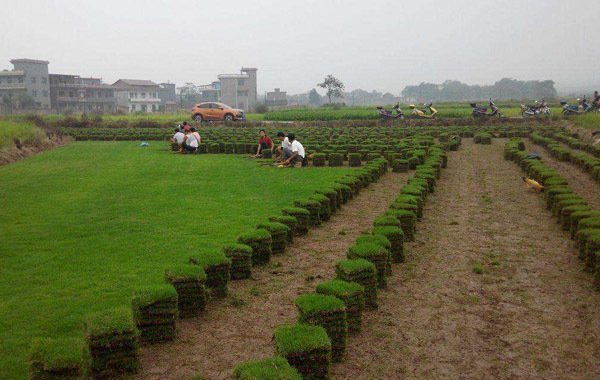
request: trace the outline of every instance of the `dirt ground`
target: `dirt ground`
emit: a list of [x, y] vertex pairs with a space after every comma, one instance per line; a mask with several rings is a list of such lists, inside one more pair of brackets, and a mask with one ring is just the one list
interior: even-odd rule
[[524, 140], [526, 143], [526, 148], [528, 152], [535, 151], [539, 153], [543, 161], [549, 166], [557, 170], [568, 182], [575, 192], [581, 196], [594, 208], [600, 210], [600, 184], [594, 181], [589, 174], [585, 172], [579, 167], [571, 163], [558, 161], [558, 160], [548, 153], [546, 149], [541, 146], [531, 143], [530, 141]]
[[345, 361], [333, 366], [332, 379], [599, 379], [600, 372], [600, 294], [593, 289], [591, 276], [583, 271], [572, 242], [546, 210], [540, 194], [527, 193], [520, 179], [521, 172], [517, 165], [502, 158], [504, 140], [494, 140], [491, 146], [476, 145], [467, 139], [458, 152], [451, 152], [448, 166], [435, 194], [430, 196], [423, 221], [419, 223], [416, 242], [407, 244], [409, 255], [406, 263], [396, 267], [386, 290], [380, 293], [380, 310], [365, 314], [362, 333], [349, 339]]
[[141, 348], [142, 362], [138, 379], [188, 379], [197, 373], [208, 379], [230, 379], [233, 367], [239, 362], [264, 358], [274, 354], [272, 335], [275, 327], [283, 323], [296, 322], [296, 312], [293, 303], [298, 295], [314, 290], [316, 284], [334, 276], [334, 264], [345, 257], [347, 249], [361, 232], [370, 230], [374, 217], [381, 215], [400, 191], [409, 174], [398, 174], [389, 172], [377, 182], [362, 190], [360, 195], [348, 203], [321, 227], [311, 230], [307, 236], [296, 238], [294, 244], [282, 255], [273, 256], [271, 264], [266, 267], [255, 268], [252, 279], [230, 282], [230, 296], [224, 299], [212, 301], [203, 315], [197, 318], [178, 321], [179, 334], [175, 342]]

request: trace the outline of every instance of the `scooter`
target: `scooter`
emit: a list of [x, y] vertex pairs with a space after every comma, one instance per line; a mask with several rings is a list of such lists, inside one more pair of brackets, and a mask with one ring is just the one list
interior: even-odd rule
[[561, 100], [560, 103], [562, 107], [562, 112], [564, 116], [567, 116], [581, 113], [578, 106], [568, 104], [565, 100]]
[[[390, 110], [386, 110], [385, 108], [381, 106], [377, 106], [376, 108], [378, 109], [380, 118], [384, 120], [389, 119], [404, 119], [404, 114], [400, 108], [399, 103], [397, 103], [393, 108], [390, 112]], [[393, 113], [395, 110], [395, 114]]]
[[471, 103], [470, 105], [472, 108], [472, 115], [474, 118], [485, 117], [502, 117], [502, 115], [499, 110], [499, 109], [493, 102], [491, 98], [490, 97], [489, 105], [491, 110], [488, 114], [487, 109], [487, 107], [480, 107], [475, 103]]
[[585, 95], [584, 95], [583, 99], [578, 99], [579, 101], [580, 106], [584, 113], [585, 112], [591, 112], [595, 111], [596, 107], [596, 104], [594, 103], [589, 103]]
[[[411, 114], [413, 117], [420, 118], [425, 118], [432, 119], [436, 118], [436, 116], [438, 111], [433, 107], [432, 102], [424, 104], [424, 106], [428, 109], [424, 110], [420, 110], [416, 108], [416, 105], [412, 104], [408, 106], [411, 110]], [[427, 110], [429, 110], [430, 114], [426, 114]]]
[[547, 117], [551, 115], [551, 111], [544, 100], [540, 101], [542, 102], [537, 102], [537, 100], [533, 106], [521, 104], [521, 113], [522, 117], [526, 118], [528, 117], [545, 116]]

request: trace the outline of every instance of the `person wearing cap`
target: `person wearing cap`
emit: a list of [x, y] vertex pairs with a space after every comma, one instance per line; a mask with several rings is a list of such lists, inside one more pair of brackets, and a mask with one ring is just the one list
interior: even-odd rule
[[292, 147], [288, 148], [283, 148], [282, 152], [283, 160], [282, 164], [286, 166], [293, 167], [302, 167], [302, 163], [304, 159], [305, 155], [305, 151], [303, 146], [300, 142], [295, 139], [295, 135], [293, 133], [289, 133], [287, 138]]
[[284, 132], [279, 131], [276, 136], [280, 142], [280, 146], [276, 149], [276, 155], [278, 159], [278, 161], [282, 161], [283, 159], [283, 152], [284, 148], [287, 148], [291, 150], [291, 144], [288, 138], [288, 137], [285, 136]]

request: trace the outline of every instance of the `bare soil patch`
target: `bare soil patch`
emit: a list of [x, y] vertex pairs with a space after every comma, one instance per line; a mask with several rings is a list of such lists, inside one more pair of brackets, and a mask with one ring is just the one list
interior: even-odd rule
[[419, 224], [415, 242], [406, 244], [408, 255], [406, 263], [396, 267], [386, 289], [380, 293], [380, 310], [364, 315], [362, 333], [349, 339], [345, 361], [333, 366], [333, 379], [491, 379], [600, 379], [600, 294], [593, 289], [590, 275], [583, 272], [572, 242], [546, 210], [541, 195], [526, 192], [520, 178], [520, 168], [502, 158], [503, 140], [494, 140], [491, 146], [476, 145], [467, 139], [458, 152], [450, 152], [448, 169], [444, 171], [436, 193], [430, 196], [423, 221]]
[[526, 148], [528, 152], [535, 151], [539, 153], [543, 161], [550, 167], [558, 171], [568, 182], [575, 192], [585, 199], [591, 207], [600, 210], [600, 185], [591, 178], [589, 174], [585, 172], [579, 167], [569, 162], [560, 161], [550, 155], [546, 149], [541, 146], [532, 143], [528, 141], [524, 140], [526, 143]]
[[15, 162], [26, 157], [59, 147], [64, 145], [71, 140], [69, 137], [52, 136], [38, 143], [31, 145], [14, 146], [9, 148], [0, 149], [0, 166]]
[[230, 295], [224, 299], [212, 301], [203, 315], [197, 318], [178, 321], [178, 338], [172, 343], [143, 347], [141, 369], [137, 379], [187, 379], [198, 373], [208, 379], [230, 379], [233, 366], [242, 361], [264, 358], [274, 354], [272, 335], [275, 327], [281, 324], [296, 321], [296, 312], [293, 302], [298, 295], [313, 291], [318, 282], [334, 277], [334, 264], [345, 257], [347, 249], [363, 231], [369, 230], [375, 217], [383, 213], [400, 191], [410, 174], [390, 172], [361, 192], [359, 196], [349, 202], [321, 227], [311, 230], [307, 236], [296, 238], [293, 245], [282, 255], [274, 255], [268, 267], [254, 267], [252, 279], [230, 282]]

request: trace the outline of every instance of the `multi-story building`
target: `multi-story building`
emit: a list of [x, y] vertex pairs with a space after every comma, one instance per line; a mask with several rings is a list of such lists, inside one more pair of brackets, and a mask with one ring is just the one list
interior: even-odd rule
[[177, 101], [176, 88], [175, 84], [171, 83], [161, 83], [157, 86], [159, 86], [159, 90], [158, 95], [161, 101], [160, 110], [164, 112], [175, 112], [177, 107]]
[[50, 88], [50, 97], [53, 110], [57, 112], [62, 113], [69, 111], [74, 112], [89, 112], [108, 113], [116, 111], [116, 102], [115, 91], [113, 87], [102, 83], [101, 79], [97, 78], [82, 78], [76, 75], [49, 74]]
[[257, 100], [257, 68], [242, 68], [240, 74], [225, 74], [217, 75], [220, 83], [220, 101], [228, 105], [248, 111], [255, 108]]
[[276, 88], [271, 92], [267, 92], [265, 98], [265, 104], [268, 106], [286, 106], [288, 103], [287, 98], [287, 94], [285, 91], [281, 91], [280, 88]]
[[128, 112], [144, 112], [148, 113], [157, 112], [160, 110], [161, 100], [158, 95], [160, 88], [157, 84], [149, 80], [142, 80], [120, 79], [111, 86], [114, 88], [117, 101], [117, 105], [118, 109]]
[[13, 70], [5, 70], [0, 72], [0, 96], [10, 108], [32, 108], [49, 110], [51, 106], [50, 93], [49, 88], [48, 61], [29, 59], [14, 59], [10, 61], [13, 66]]

